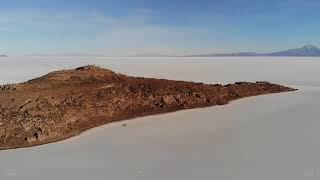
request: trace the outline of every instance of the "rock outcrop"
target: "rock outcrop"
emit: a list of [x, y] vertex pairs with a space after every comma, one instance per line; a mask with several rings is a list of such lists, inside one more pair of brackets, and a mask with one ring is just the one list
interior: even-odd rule
[[0, 86], [0, 149], [8, 149], [33, 146], [58, 141], [63, 140], [76, 135], [88, 129], [112, 122], [148, 115], [170, 112], [185, 109], [227, 104], [229, 101], [245, 97], [273, 93], [293, 91], [294, 89], [266, 82], [259, 82], [253, 83], [241, 82], [224, 86], [222, 85], [213, 85], [180, 81], [163, 80], [150, 78], [132, 77], [116, 73], [112, 71], [94, 66], [86, 66], [71, 70], [65, 70], [50, 73], [42, 77], [18, 84], [10, 84]]

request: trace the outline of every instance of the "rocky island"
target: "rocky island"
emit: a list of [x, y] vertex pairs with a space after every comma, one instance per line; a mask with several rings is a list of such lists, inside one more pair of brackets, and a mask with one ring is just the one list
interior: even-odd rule
[[135, 118], [148, 115], [164, 113], [185, 109], [195, 108], [227, 104], [229, 101], [251, 96], [274, 93], [286, 92], [296, 90], [291, 88], [266, 82], [258, 82], [254, 83], [242, 82], [226, 85], [214, 85], [181, 81], [135, 77], [119, 74], [112, 71], [95, 66], [85, 66], [70, 70], [65, 70], [53, 72], [41, 77], [19, 84], [9, 84], [0, 86], [0, 150], [34, 146], [54, 142], [66, 139], [79, 134], [84, 131], [107, 123]]

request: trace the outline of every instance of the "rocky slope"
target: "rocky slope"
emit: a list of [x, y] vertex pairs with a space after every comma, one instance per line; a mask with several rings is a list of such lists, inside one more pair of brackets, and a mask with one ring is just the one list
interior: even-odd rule
[[199, 83], [135, 77], [118, 74], [112, 71], [93, 66], [86, 66], [71, 70], [65, 70], [50, 73], [42, 77], [18, 84], [0, 85], [0, 149], [7, 149], [25, 147], [37, 145], [63, 140], [76, 135], [88, 129], [112, 122], [122, 120], [148, 115], [175, 111], [184, 109], [227, 104], [229, 101], [245, 97], [280, 92], [293, 91], [294, 89], [265, 82], [260, 82], [252, 83], [242, 82], [225, 86], [221, 85], [210, 85]]

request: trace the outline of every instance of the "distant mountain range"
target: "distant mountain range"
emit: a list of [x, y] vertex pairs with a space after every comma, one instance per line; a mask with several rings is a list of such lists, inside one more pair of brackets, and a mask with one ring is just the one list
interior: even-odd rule
[[[320, 57], [320, 50], [317, 46], [311, 45], [306, 45], [299, 48], [292, 49], [283, 51], [273, 52], [268, 53], [248, 52], [227, 53], [222, 53], [202, 54], [188, 55], [184, 56], [170, 55], [166, 55], [153, 53], [149, 53], [136, 55], [130, 56], [133, 57], [243, 57], [254, 56], [252, 57], [259, 56], [274, 56], [295, 57]], [[99, 56], [108, 57], [104, 55], [89, 54], [63, 54], [63, 56]], [[56, 55], [47, 54], [45, 55], [39, 55], [42, 56], [58, 56]], [[0, 53], [0, 57], [9, 57], [6, 55], [1, 55]]]
[[300, 48], [292, 49], [283, 51], [267, 53], [247, 52], [232, 53], [220, 54], [206, 54], [190, 55], [185, 57], [225, 57], [229, 56], [233, 57], [250, 56], [278, 56], [297, 57], [320, 57], [320, 48], [317, 47], [313, 45], [307, 45]]

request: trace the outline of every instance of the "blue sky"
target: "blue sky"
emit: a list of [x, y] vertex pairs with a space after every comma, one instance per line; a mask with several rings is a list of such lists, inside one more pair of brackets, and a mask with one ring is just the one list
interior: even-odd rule
[[244, 51], [271, 51], [297, 47], [307, 44], [320, 45], [320, 10], [320, 1], [316, 0], [9, 0], [0, 0], [0, 53], [23, 55], [30, 54], [101, 54], [114, 56], [154, 53], [179, 55], [184, 54], [223, 52]]

